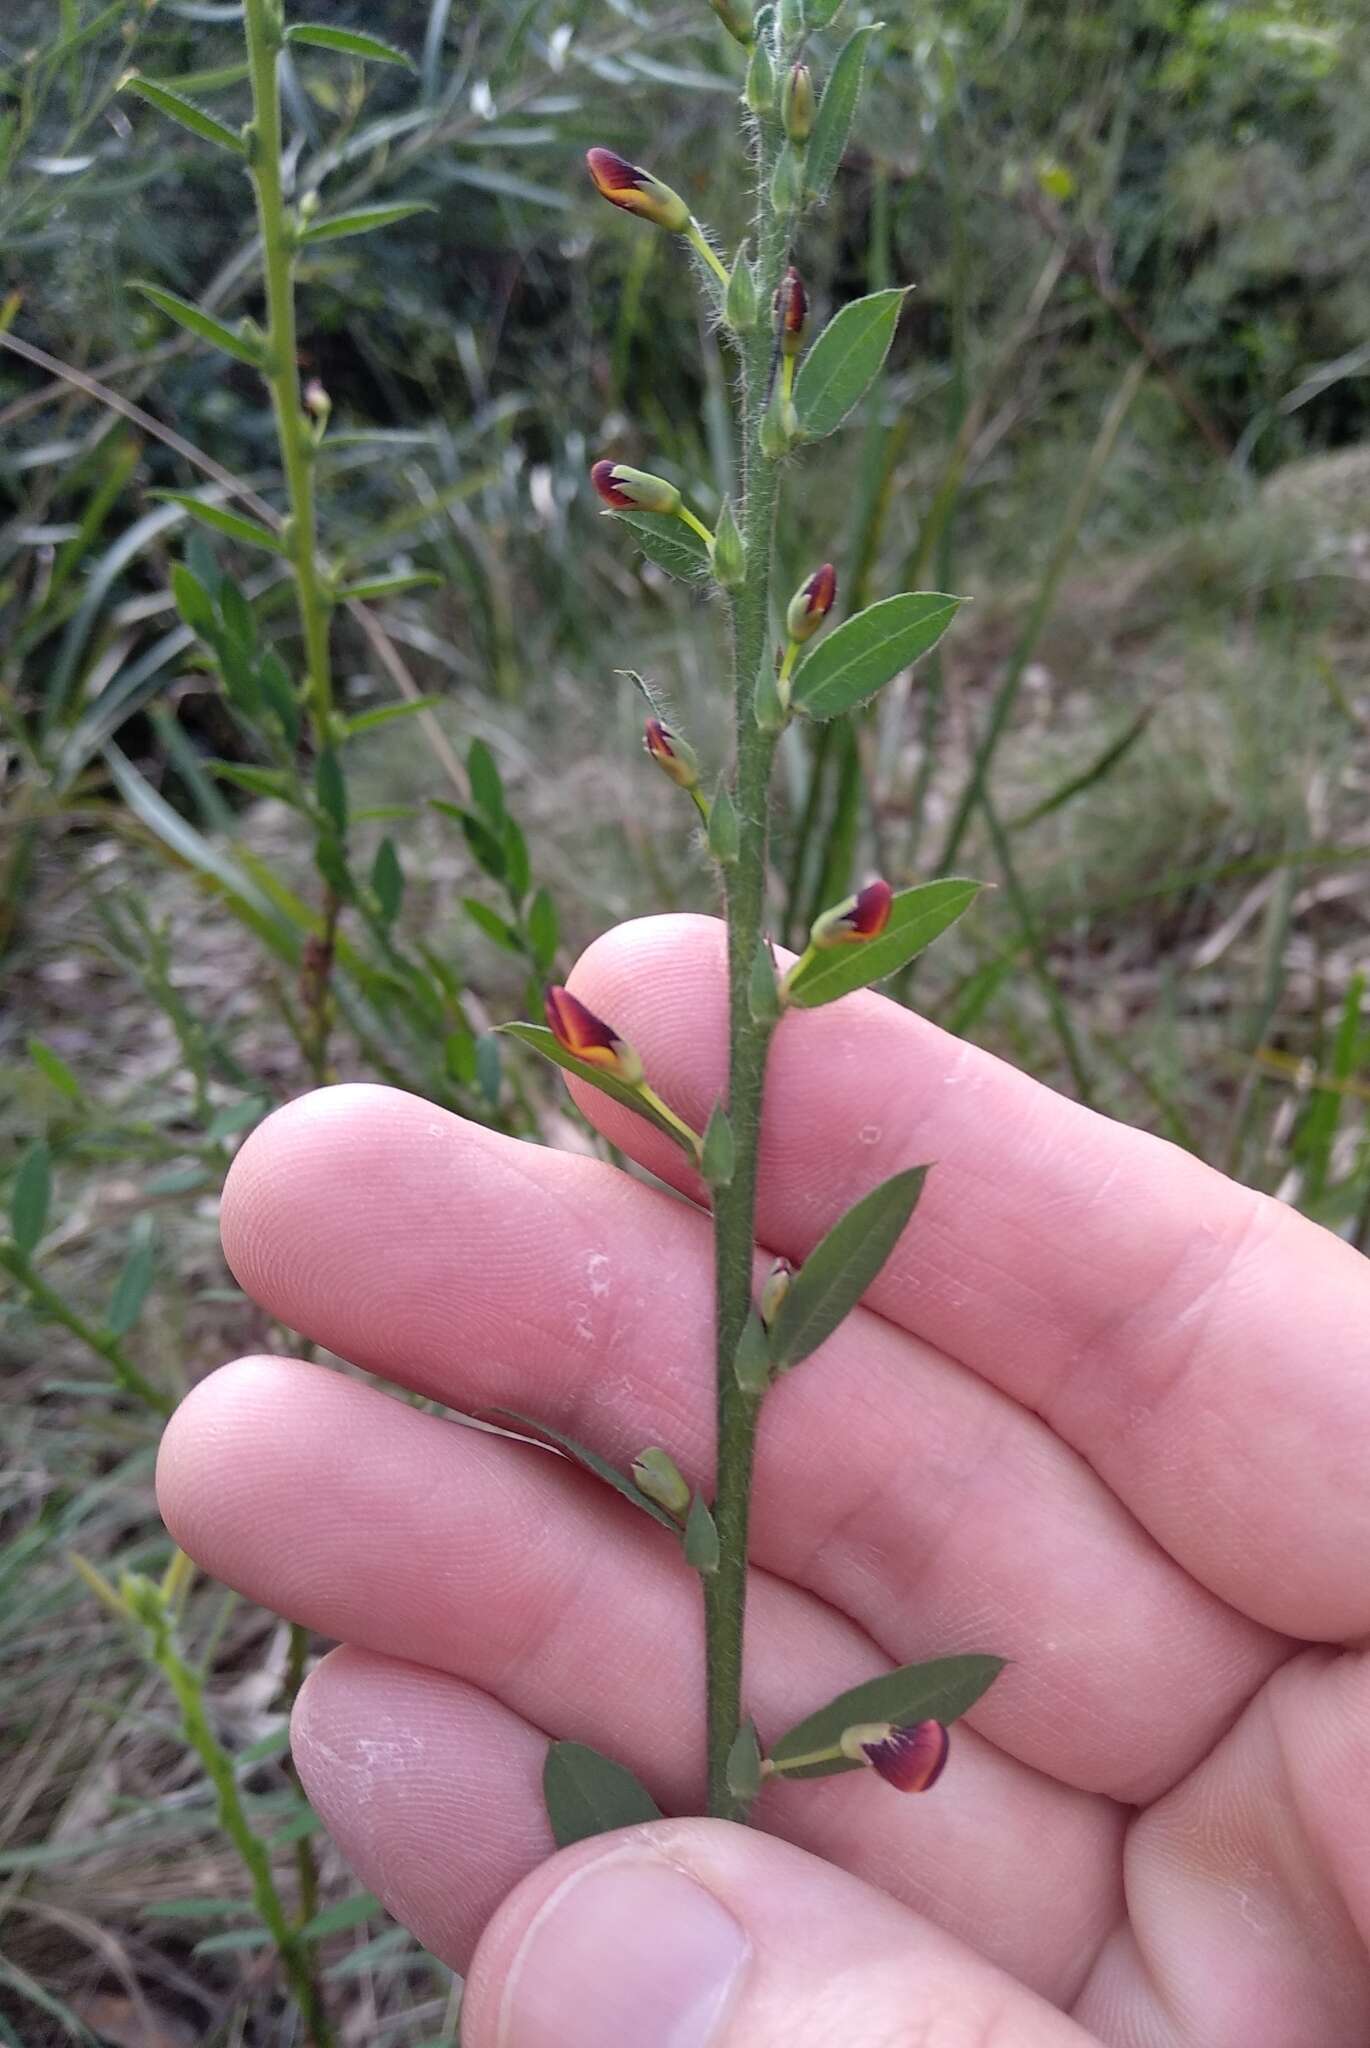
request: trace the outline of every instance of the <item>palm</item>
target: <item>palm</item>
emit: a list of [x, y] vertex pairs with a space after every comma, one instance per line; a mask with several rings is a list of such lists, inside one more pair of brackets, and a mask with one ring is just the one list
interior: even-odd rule
[[[916, 1907], [1113, 2043], [1349, 2048], [1370, 2028], [1370, 1751], [1366, 1657], [1336, 1650], [1370, 1630], [1368, 1269], [1338, 1241], [1150, 1140], [1095, 1118], [873, 997], [787, 1023], [774, 1052], [760, 1230], [768, 1248], [796, 1257], [875, 1179], [922, 1158], [939, 1161], [913, 1228], [861, 1311], [768, 1403], [757, 1484], [747, 1691], [764, 1737], [886, 1664], [967, 1648], [1005, 1653], [1011, 1666], [955, 1738], [949, 1774], [927, 1800], [903, 1800], [869, 1775], [767, 1789], [758, 1819]], [[432, 1948], [460, 1965], [502, 1895], [549, 1849], [538, 1784], [548, 1734], [589, 1740], [633, 1766], [669, 1810], [698, 1810], [702, 1640], [695, 1582], [665, 1540], [563, 1460], [437, 1419], [324, 1370], [260, 1360], [215, 1376], [171, 1425], [161, 1478], [171, 1528], [210, 1570], [346, 1645], [310, 1687], [297, 1741], [309, 1788], [352, 1861]], [[225, 1211], [225, 1243], [242, 1281], [274, 1314], [360, 1365], [463, 1411], [499, 1403], [563, 1427], [622, 1463], [649, 1442], [665, 1444], [689, 1474], [706, 1474], [712, 1433], [710, 1236], [691, 1208], [595, 1161], [511, 1144], [404, 1097], [368, 1088], [308, 1097], [256, 1136], [236, 1167]], [[577, 971], [576, 990], [638, 1047], [659, 1090], [702, 1123], [724, 1070], [718, 927], [665, 918], [610, 935]], [[683, 1169], [631, 1116], [594, 1097], [584, 1105], [615, 1141], [669, 1180]]]

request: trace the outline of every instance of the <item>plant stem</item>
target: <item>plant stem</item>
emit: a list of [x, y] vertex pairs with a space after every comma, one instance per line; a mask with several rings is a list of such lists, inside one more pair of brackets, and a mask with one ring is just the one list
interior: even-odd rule
[[0, 1266], [12, 1273], [41, 1315], [63, 1326], [109, 1365], [119, 1385], [159, 1416], [168, 1416], [176, 1403], [153, 1385], [129, 1359], [116, 1338], [92, 1326], [65, 1302], [59, 1293], [45, 1282], [25, 1254], [13, 1242], [0, 1242]]
[[332, 711], [332, 683], [328, 627], [329, 603], [319, 577], [312, 438], [301, 407], [297, 371], [297, 336], [293, 281], [296, 226], [286, 209], [281, 178], [281, 131], [278, 64], [282, 33], [267, 0], [244, 0], [244, 16], [254, 114], [249, 161], [262, 240], [268, 326], [264, 375], [270, 389], [289, 502], [287, 535], [306, 655], [307, 697], [318, 744], [328, 737]]
[[760, 1395], [740, 1388], [733, 1362], [751, 1307], [757, 1171], [765, 1066], [771, 1028], [752, 1016], [749, 997], [752, 972], [763, 929], [768, 850], [769, 789], [776, 737], [758, 726], [754, 709], [757, 680], [770, 658], [771, 575], [779, 466], [760, 451], [760, 430], [773, 366], [768, 310], [786, 261], [789, 223], [776, 217], [769, 204], [769, 185], [778, 145], [778, 124], [764, 117], [757, 147], [758, 295], [763, 314], [743, 346], [742, 457], [745, 581], [732, 602], [736, 753], [732, 793], [739, 826], [738, 858], [726, 871], [729, 990], [729, 1112], [736, 1147], [732, 1181], [717, 1190], [714, 1203], [717, 1450], [714, 1514], [720, 1549], [718, 1570], [704, 1580], [707, 1678], [708, 1810], [713, 1817], [744, 1819], [745, 1807], [727, 1785], [727, 1761], [741, 1722], [750, 1495]]

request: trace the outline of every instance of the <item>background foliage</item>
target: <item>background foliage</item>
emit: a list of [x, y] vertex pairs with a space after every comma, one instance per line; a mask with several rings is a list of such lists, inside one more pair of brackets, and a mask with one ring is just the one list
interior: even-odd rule
[[[140, 278], [234, 321], [263, 315], [259, 256], [242, 169], [117, 87], [130, 65], [239, 125], [248, 105], [232, 0], [13, 0], [0, 27], [0, 1128], [10, 1211], [0, 1535], [0, 2041], [274, 2042], [298, 2027], [163, 1679], [69, 1561], [159, 1574], [170, 1556], [149, 1491], [159, 1405], [232, 1352], [292, 1344], [232, 1289], [217, 1248], [214, 1194], [243, 1131], [318, 1074], [387, 1078], [525, 1136], [589, 1145], [561, 1098], [489, 1026], [526, 1008], [534, 982], [610, 921], [666, 907], [711, 908], [705, 863], [681, 863], [625, 668], [639, 669], [710, 759], [722, 743], [713, 618], [604, 526], [584, 472], [601, 453], [670, 473], [708, 516], [728, 488], [726, 356], [694, 318], [667, 240], [597, 216], [578, 155], [591, 142], [649, 158], [733, 248], [746, 230], [741, 195], [720, 182], [715, 130], [739, 84], [739, 59], [704, 3], [341, 4], [318, 13], [397, 42], [413, 70], [294, 51], [285, 72], [289, 172], [328, 209], [416, 201], [426, 208], [379, 234], [316, 244], [300, 265], [301, 369], [332, 401], [318, 477], [326, 552], [355, 581], [428, 576], [337, 615], [341, 785], [282, 733], [233, 662], [300, 664], [281, 567], [152, 494], [250, 488], [269, 513], [283, 507], [272, 419], [256, 373], [198, 344], [128, 285]], [[782, 533], [783, 584], [831, 555], [847, 609], [918, 583], [970, 596], [944, 649], [860, 725], [786, 736], [774, 901], [788, 936], [875, 866], [899, 884], [955, 866], [999, 881], [906, 993], [951, 1029], [1289, 1199], [1362, 1244], [1370, 1233], [1364, 985], [1370, 701], [1370, 24], [1354, 1], [932, 0], [895, 16], [875, 45], [867, 110], [822, 227], [799, 253], [820, 310], [890, 282], [915, 284], [883, 382], [833, 456], [842, 472]], [[208, 1586], [174, 1585], [182, 1637], [253, 1825], [271, 1838], [283, 1890], [311, 1820], [281, 1761], [291, 1645], [281, 1624]], [[451, 2040], [453, 1982], [353, 1889], [323, 1842], [318, 1957], [333, 2014], [368, 2042]], [[176, 563], [212, 594], [226, 654], [209, 658], [176, 608]], [[331, 819], [342, 817], [341, 937], [320, 989]]]

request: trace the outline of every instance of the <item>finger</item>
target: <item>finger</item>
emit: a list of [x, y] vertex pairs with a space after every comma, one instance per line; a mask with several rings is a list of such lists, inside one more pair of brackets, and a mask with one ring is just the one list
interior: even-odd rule
[[[696, 1808], [701, 1793], [703, 1666], [698, 1584], [672, 1538], [555, 1456], [443, 1421], [317, 1366], [262, 1358], [224, 1369], [199, 1386], [170, 1421], [158, 1462], [159, 1503], [175, 1538], [207, 1569], [253, 1598], [323, 1634], [389, 1657], [425, 1663], [479, 1688], [534, 1725], [613, 1753], [637, 1772], [668, 1811]], [[767, 1789], [757, 1809], [764, 1820], [906, 1895], [967, 1936], [976, 1932], [1032, 1981], [1073, 1989], [1115, 1911], [1121, 1809], [1030, 1772], [967, 1729], [957, 1729], [955, 1766], [926, 1799], [902, 1799], [871, 1774]], [[859, 1630], [810, 1596], [757, 1571], [749, 1598], [748, 1706], [769, 1741], [833, 1695], [889, 1666]]]
[[[1132, 1801], [1156, 1795], [1201, 1757], [1282, 1654], [1278, 1643], [1225, 1609], [1174, 1567], [1082, 1462], [1039, 1421], [980, 1379], [863, 1311], [769, 1398], [757, 1469], [753, 1553], [757, 1562], [851, 1614], [898, 1664], [957, 1647], [992, 1647], [1012, 1664], [976, 1714], [976, 1724], [1022, 1759], [1080, 1786]], [[713, 1460], [712, 1253], [707, 1219], [597, 1162], [514, 1143], [389, 1089], [324, 1090], [275, 1114], [239, 1153], [224, 1199], [224, 1244], [242, 1284], [291, 1327], [459, 1409], [505, 1404], [585, 1439], [623, 1469], [647, 1443], [665, 1444], [692, 1479], [706, 1480]], [[1151, 1704], [1158, 1695], [1184, 1704], [1158, 1723]]]
[[665, 2048], [886, 2048], [895, 2041], [945, 2044], [945, 2048], [1085, 2048], [1088, 2038], [1076, 2025], [914, 1914], [848, 1875], [795, 1848], [723, 1822], [659, 1823], [577, 1845], [538, 1871], [507, 1900], [478, 1950], [463, 2002], [463, 2041], [471, 2048], [605, 2048], [608, 2043], [660, 2044]]
[[[913, 1162], [937, 1161], [915, 1221], [869, 1294], [870, 1304], [970, 1366], [1037, 1413], [1080, 1450], [1173, 1556], [1215, 1591], [1267, 1625], [1301, 1638], [1353, 1638], [1370, 1626], [1370, 1581], [1359, 1564], [1370, 1542], [1370, 1491], [1363, 1482], [1370, 1445], [1370, 1266], [1351, 1248], [1286, 1207], [1232, 1183], [1174, 1147], [1088, 1111], [873, 993], [782, 1021], [769, 1067], [759, 1229], [769, 1246], [796, 1259], [872, 1183]], [[713, 920], [670, 916], [622, 926], [593, 944], [572, 975], [573, 991], [639, 1050], [655, 1087], [699, 1128], [727, 1073], [723, 928]], [[612, 1140], [667, 1179], [682, 1182], [679, 1156], [635, 1117], [577, 1082], [576, 1101]]]
[[1317, 1651], [1301, 1655], [1275, 1676], [1208, 1760], [1132, 1827], [1126, 1863], [1130, 1917], [1105, 1946], [1075, 2012], [1121, 2048], [1251, 2048], [1361, 2048], [1370, 2036], [1370, 1840], [1363, 1817], [1370, 1808], [1370, 1659]]

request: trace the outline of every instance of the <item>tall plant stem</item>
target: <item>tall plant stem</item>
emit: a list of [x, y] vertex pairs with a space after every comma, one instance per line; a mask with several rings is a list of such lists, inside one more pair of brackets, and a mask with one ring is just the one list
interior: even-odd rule
[[289, 504], [287, 537], [305, 649], [308, 705], [318, 744], [327, 738], [332, 714], [332, 682], [328, 624], [329, 604], [318, 571], [312, 439], [301, 407], [297, 370], [297, 337], [293, 276], [297, 227], [286, 207], [281, 178], [281, 128], [278, 65], [283, 36], [278, 16], [267, 0], [243, 0], [253, 106], [253, 124], [249, 140], [250, 168], [262, 241], [268, 328], [264, 372], [271, 394]]
[[746, 577], [732, 604], [736, 750], [733, 796], [739, 827], [738, 854], [726, 871], [729, 1005], [729, 1113], [736, 1145], [733, 1176], [716, 1194], [714, 1215], [717, 1412], [717, 1457], [714, 1514], [719, 1540], [719, 1568], [705, 1578], [709, 1814], [742, 1819], [746, 1808], [728, 1786], [727, 1761], [742, 1719], [743, 1653], [750, 1496], [760, 1396], [739, 1386], [733, 1363], [751, 1308], [758, 1155], [769, 1025], [753, 1017], [750, 998], [752, 972], [763, 931], [768, 850], [769, 792], [776, 737], [758, 726], [755, 714], [756, 686], [770, 650], [771, 579], [779, 465], [760, 452], [760, 432], [773, 364], [769, 309], [786, 260], [789, 225], [770, 210], [769, 187], [778, 141], [775, 121], [762, 120], [757, 151], [758, 295], [763, 312], [743, 347], [742, 456]]

